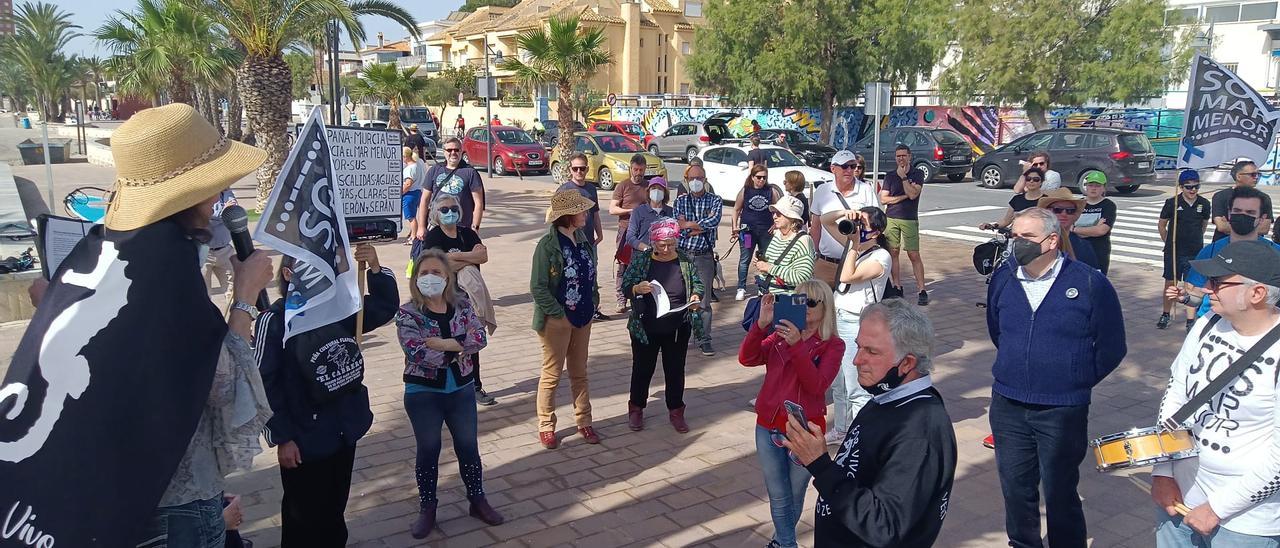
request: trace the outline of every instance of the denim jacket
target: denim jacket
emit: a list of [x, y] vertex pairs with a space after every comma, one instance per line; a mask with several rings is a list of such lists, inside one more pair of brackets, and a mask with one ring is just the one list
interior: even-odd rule
[[[446, 352], [429, 348], [424, 341], [428, 339], [441, 337], [442, 331], [439, 325], [420, 311], [412, 301], [401, 306], [395, 317], [399, 341], [405, 356], [404, 381], [436, 388], [443, 388], [446, 382], [445, 368]], [[475, 313], [471, 303], [460, 293], [453, 307], [453, 315], [450, 321], [450, 331], [463, 349], [448, 368], [452, 369], [459, 386], [474, 380], [475, 371], [474, 360], [477, 353], [487, 345], [485, 326]]]

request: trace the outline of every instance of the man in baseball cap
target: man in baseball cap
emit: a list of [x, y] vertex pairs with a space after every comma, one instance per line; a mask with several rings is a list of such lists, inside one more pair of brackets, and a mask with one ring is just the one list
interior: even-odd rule
[[840, 215], [853, 216], [863, 207], [870, 206], [881, 207], [874, 182], [863, 180], [866, 164], [863, 158], [847, 150], [840, 150], [833, 155], [829, 168], [834, 178], [833, 184], [825, 184], [816, 188], [813, 193], [809, 224], [813, 229], [813, 238], [817, 248], [817, 262], [814, 269], [814, 277], [836, 287], [837, 266], [844, 252], [843, 239], [837, 238], [838, 234], [824, 229], [823, 218], [827, 217], [828, 221]]

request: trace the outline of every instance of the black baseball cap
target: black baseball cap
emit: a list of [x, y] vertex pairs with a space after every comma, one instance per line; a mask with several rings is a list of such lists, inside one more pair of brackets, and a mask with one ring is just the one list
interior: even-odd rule
[[1280, 253], [1268, 242], [1261, 240], [1251, 240], [1230, 243], [1221, 249], [1212, 259], [1194, 260], [1190, 262], [1192, 268], [1208, 278], [1220, 277], [1236, 274], [1266, 285], [1280, 287]]

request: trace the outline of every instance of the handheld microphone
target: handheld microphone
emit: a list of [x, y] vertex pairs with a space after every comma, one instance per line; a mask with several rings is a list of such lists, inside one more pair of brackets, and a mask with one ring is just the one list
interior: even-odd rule
[[[224, 208], [221, 216], [224, 226], [230, 231], [232, 244], [235, 248], [237, 259], [244, 262], [254, 251], [253, 241], [248, 229], [248, 218], [245, 209], [238, 205], [231, 205]], [[259, 310], [263, 311], [270, 307], [270, 302], [264, 288], [259, 294], [256, 305]]]

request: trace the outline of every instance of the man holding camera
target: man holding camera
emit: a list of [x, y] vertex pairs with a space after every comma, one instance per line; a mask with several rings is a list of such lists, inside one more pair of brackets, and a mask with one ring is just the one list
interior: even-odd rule
[[[810, 227], [823, 226], [822, 219], [824, 215], [838, 213], [854, 218], [860, 208], [867, 206], [881, 206], [873, 184], [862, 179], [865, 168], [864, 158], [847, 150], [840, 150], [832, 157], [830, 169], [834, 177], [834, 183], [820, 186], [815, 189], [812, 201]], [[822, 230], [815, 230], [813, 237], [817, 240], [818, 254], [814, 269], [814, 277], [835, 287], [838, 266], [846, 252], [846, 246], [826, 227]]]

